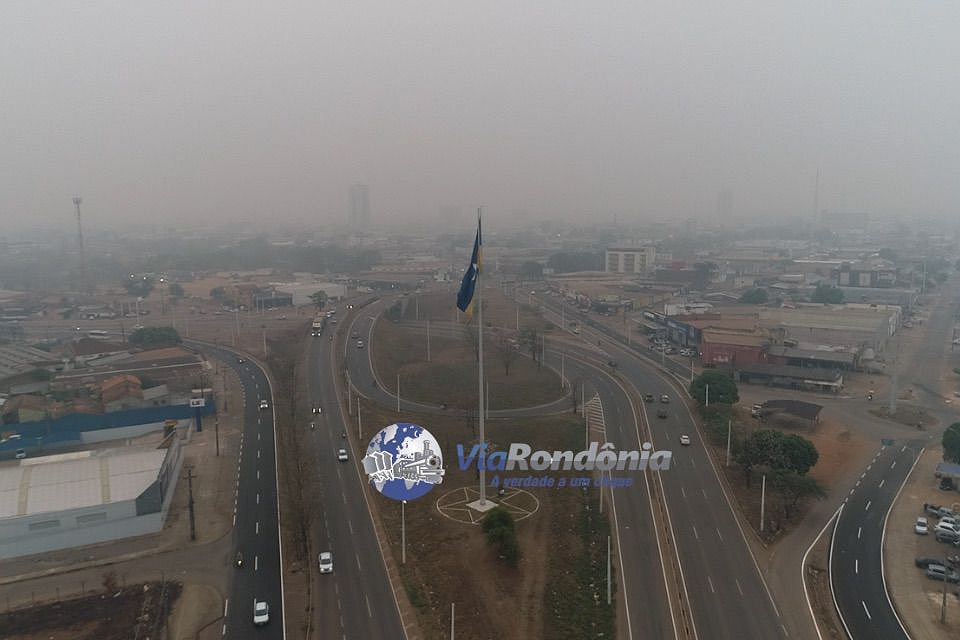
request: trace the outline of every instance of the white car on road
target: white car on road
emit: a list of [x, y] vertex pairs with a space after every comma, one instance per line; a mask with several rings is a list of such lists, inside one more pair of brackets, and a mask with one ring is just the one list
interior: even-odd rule
[[342, 462], [348, 460], [348, 454], [345, 448], [339, 448], [337, 454], [337, 459]]
[[267, 624], [269, 620], [269, 607], [267, 601], [257, 601], [255, 598], [254, 603], [254, 612], [253, 621], [255, 625], [259, 626]]
[[688, 435], [684, 434], [680, 436], [680, 444], [686, 446], [690, 445], [690, 439]]
[[265, 410], [269, 408], [269, 405], [267, 400], [263, 399], [259, 401], [259, 409], [261, 410]]
[[333, 573], [333, 561], [332, 552], [328, 551], [320, 552], [318, 559], [319, 571], [322, 574]]

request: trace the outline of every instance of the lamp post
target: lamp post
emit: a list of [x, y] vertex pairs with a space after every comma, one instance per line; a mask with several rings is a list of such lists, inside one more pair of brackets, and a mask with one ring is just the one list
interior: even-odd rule
[[402, 500], [401, 507], [401, 522], [402, 544], [402, 564], [405, 564], [405, 559], [406, 555], [405, 550], [405, 539], [406, 541], [405, 532], [405, 508], [406, 500]]

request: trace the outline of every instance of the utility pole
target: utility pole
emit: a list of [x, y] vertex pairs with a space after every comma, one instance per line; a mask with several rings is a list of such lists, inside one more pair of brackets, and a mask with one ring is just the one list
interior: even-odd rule
[[357, 398], [357, 412], [358, 434], [358, 442], [362, 442], [362, 424], [360, 408], [360, 397], [358, 393]]
[[899, 339], [896, 339], [895, 353], [894, 354], [893, 370], [891, 374], [890, 396], [889, 398], [888, 415], [892, 416], [896, 413], [897, 401], [898, 370], [899, 358]]
[[561, 351], [561, 393], [565, 388], [565, 380], [564, 376], [565, 368], [565, 351]]
[[428, 318], [426, 321], [426, 335], [427, 357], [427, 362], [431, 362], [430, 349], [430, 321]]
[[406, 546], [405, 525], [405, 508], [406, 500], [402, 500], [401, 507], [401, 523], [402, 545], [402, 564], [406, 565], [405, 564], [405, 558], [406, 554], [405, 551]]
[[728, 419], [728, 429], [726, 451], [726, 466], [729, 467], [730, 465], [731, 451], [731, 440], [732, 424], [732, 420]]
[[80, 206], [82, 203], [82, 198], [78, 196], [72, 199], [76, 211], [78, 246], [80, 257], [79, 272], [80, 270], [80, 290], [83, 291], [86, 285], [85, 270], [85, 250], [83, 238]]
[[761, 500], [760, 526], [760, 530], [761, 534], [764, 530], [765, 510], [765, 482], [766, 478], [765, 473], [762, 477]]
[[215, 432], [216, 452], [216, 456], [219, 456], [220, 452], [219, 441], [219, 418], [218, 413], [215, 417]]
[[267, 352], [266, 331], [266, 326], [262, 325], [263, 346], [263, 350], [264, 356], [265, 358], [267, 356]]
[[607, 606], [611, 605], [612, 595], [611, 560], [611, 536], [608, 535], [607, 540]]
[[709, 384], [705, 384], [705, 407], [709, 407]]
[[196, 540], [195, 517], [194, 500], [192, 490], [192, 466], [187, 468], [188, 476], [189, 506], [190, 533], [192, 542]]
[[397, 413], [401, 412], [400, 411], [400, 398], [401, 400], [400, 391], [400, 375], [398, 372], [397, 376], [396, 393], [396, 397], [397, 401], [396, 408]]
[[450, 640], [454, 640], [455, 634], [455, 603], [451, 602], [451, 617], [450, 636]]

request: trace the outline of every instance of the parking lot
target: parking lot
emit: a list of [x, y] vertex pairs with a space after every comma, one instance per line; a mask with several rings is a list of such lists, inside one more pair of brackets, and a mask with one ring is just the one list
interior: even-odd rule
[[[925, 450], [890, 512], [884, 545], [884, 564], [888, 590], [900, 617], [912, 638], [946, 639], [960, 636], [960, 585], [947, 584], [946, 625], [940, 623], [943, 582], [927, 578], [924, 568], [915, 567], [916, 558], [937, 558], [945, 562], [947, 556], [960, 555], [960, 547], [935, 541], [934, 529], [939, 519], [924, 512], [924, 503], [952, 507], [955, 512], [960, 513], [960, 494], [956, 491], [943, 491], [939, 489], [939, 481], [934, 476], [935, 466], [943, 459], [939, 444]], [[914, 530], [915, 519], [926, 515], [930, 531], [927, 535], [918, 535]]]

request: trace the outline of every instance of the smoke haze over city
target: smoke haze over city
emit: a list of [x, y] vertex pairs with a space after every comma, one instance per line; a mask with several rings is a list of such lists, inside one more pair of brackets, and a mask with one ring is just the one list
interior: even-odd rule
[[0, 220], [6, 228], [73, 225], [71, 197], [83, 196], [85, 223], [94, 228], [133, 224], [327, 225], [347, 222], [354, 185], [368, 185], [371, 225], [447, 219], [465, 228], [476, 205], [484, 204], [494, 222], [518, 219], [626, 220], [714, 219], [719, 208], [745, 219], [813, 218], [816, 208], [904, 218], [955, 215], [960, 197], [960, 93], [955, 66], [960, 56], [960, 14], [952, 3], [825, 2], [774, 4], [764, 2], [652, 3], [484, 3], [480, 6], [446, 2], [261, 3], [244, 0], [231, 3], [6, 3], [0, 25]]

